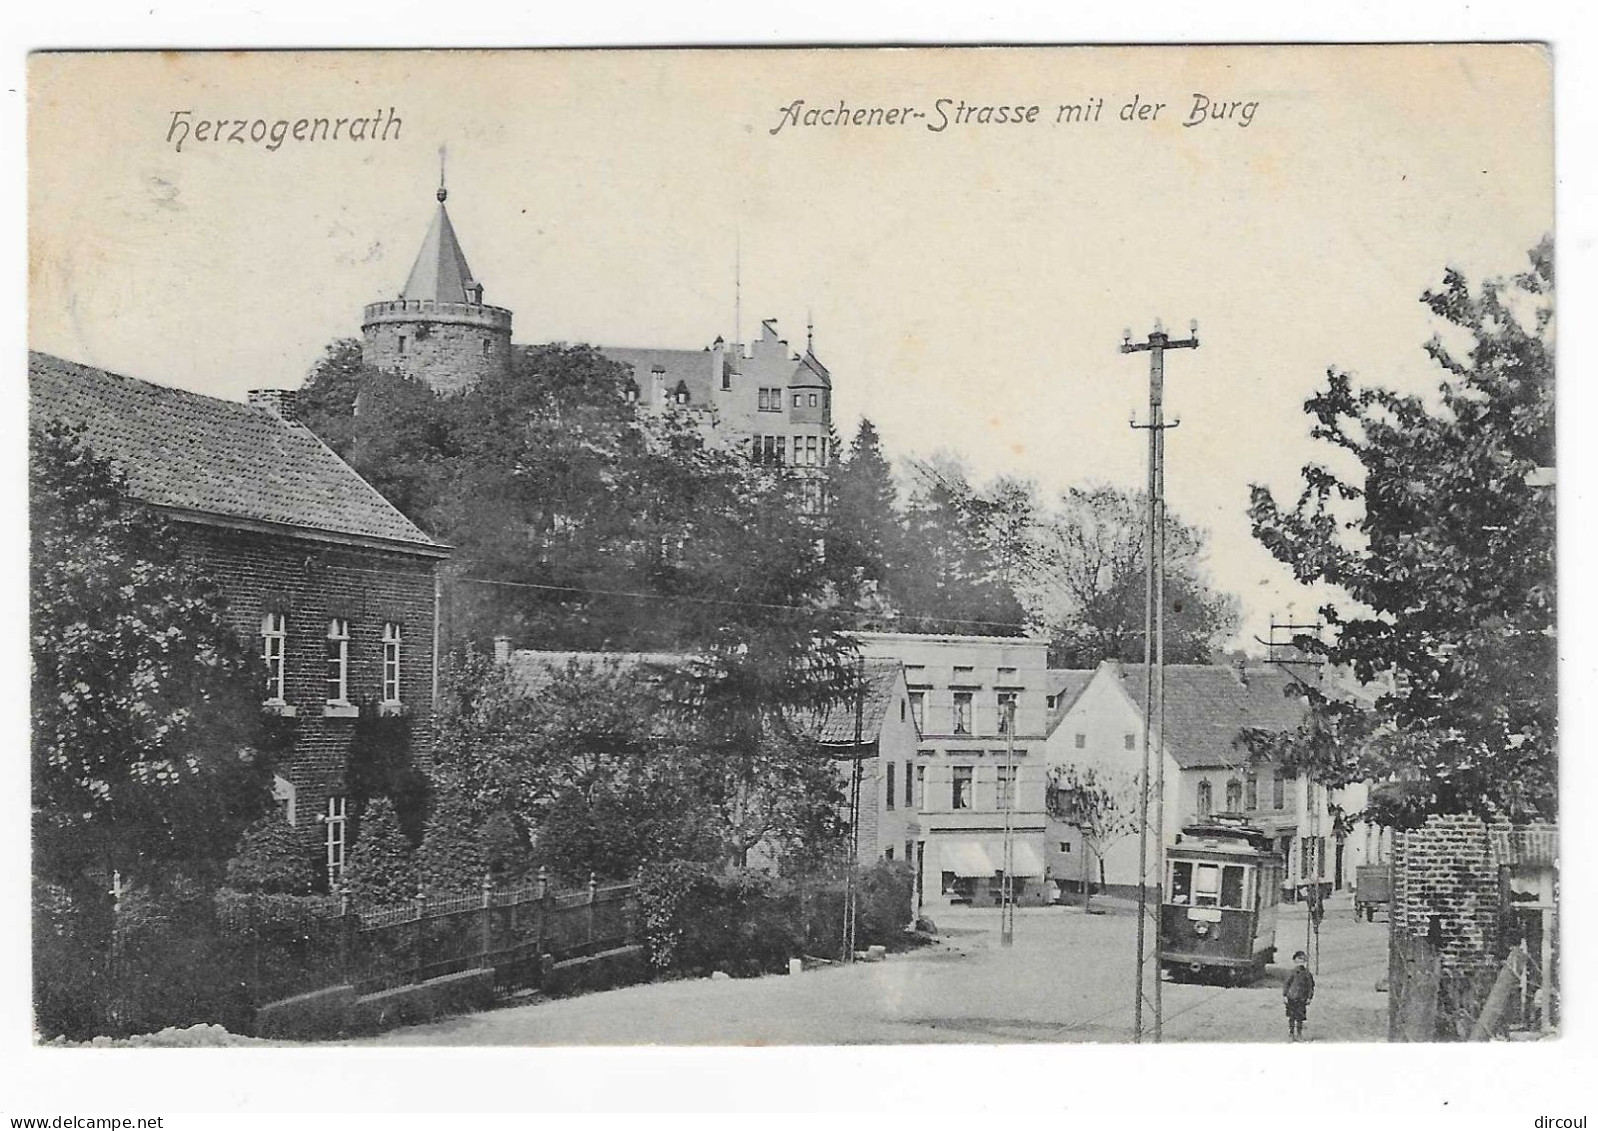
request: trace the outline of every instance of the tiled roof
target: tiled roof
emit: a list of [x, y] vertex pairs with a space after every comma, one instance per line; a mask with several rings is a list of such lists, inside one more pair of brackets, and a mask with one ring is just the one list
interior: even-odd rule
[[657, 367], [662, 370], [665, 389], [670, 393], [681, 382], [687, 386], [691, 405], [702, 406], [711, 402], [713, 380], [720, 375], [713, 373], [712, 353], [706, 350], [662, 349], [601, 346], [598, 351], [608, 359], [632, 367], [633, 381], [647, 398], [653, 378], [652, 373]]
[[463, 303], [472, 301], [470, 290], [474, 280], [444, 205], [441, 201], [401, 294], [404, 300], [426, 300], [440, 302]]
[[[1170, 756], [1183, 768], [1241, 766], [1247, 753], [1234, 743], [1244, 726], [1271, 731], [1293, 730], [1302, 722], [1307, 708], [1302, 697], [1288, 693], [1302, 681], [1314, 686], [1316, 669], [1266, 663], [1237, 670], [1230, 665], [1166, 665], [1164, 731]], [[1146, 686], [1146, 668], [1139, 663], [1122, 666], [1123, 687], [1141, 712]]]
[[1051, 733], [1091, 681], [1096, 669], [1049, 669], [1046, 673], [1046, 690], [1048, 695], [1055, 698], [1055, 705], [1049, 716], [1047, 731]]
[[631, 653], [591, 651], [517, 650], [511, 653], [510, 664], [512, 673], [524, 694], [532, 695], [545, 688], [571, 666], [607, 669], [614, 666], [618, 673], [646, 678], [657, 676], [665, 670], [679, 668], [687, 663], [688, 657], [677, 653]]
[[902, 679], [902, 666], [898, 660], [865, 660], [863, 666], [864, 703], [858, 702], [854, 696], [830, 709], [818, 728], [818, 740], [825, 745], [851, 746], [855, 743], [857, 711], [861, 722], [861, 742], [866, 745], [877, 741]]
[[30, 414], [35, 423], [53, 419], [84, 428], [88, 445], [97, 454], [113, 461], [126, 475], [133, 495], [147, 503], [226, 518], [245, 519], [443, 550], [302, 425], [289, 423], [265, 410], [123, 376], [35, 352], [29, 356]]

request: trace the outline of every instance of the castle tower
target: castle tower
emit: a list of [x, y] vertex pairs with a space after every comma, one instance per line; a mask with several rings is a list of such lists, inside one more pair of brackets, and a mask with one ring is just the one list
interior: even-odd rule
[[363, 320], [363, 361], [377, 368], [420, 378], [441, 394], [467, 389], [486, 375], [508, 372], [511, 360], [512, 311], [483, 303], [483, 285], [474, 279], [445, 208], [447, 193], [442, 174], [437, 192], [438, 207], [399, 299], [366, 305]]

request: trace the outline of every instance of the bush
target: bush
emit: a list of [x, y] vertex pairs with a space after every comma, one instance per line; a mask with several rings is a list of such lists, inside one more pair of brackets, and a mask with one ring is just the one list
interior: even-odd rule
[[370, 803], [361, 818], [357, 835], [350, 850], [345, 879], [351, 898], [363, 907], [390, 905], [414, 899], [417, 893], [418, 873], [410, 843], [402, 832], [394, 804], [386, 798], [378, 798]]
[[242, 836], [234, 855], [227, 863], [227, 886], [241, 892], [299, 895], [309, 894], [316, 879], [316, 872], [305, 850], [302, 836], [279, 815], [270, 814], [249, 827]]
[[802, 953], [804, 938], [795, 885], [762, 872], [744, 869], [728, 871], [695, 862], [677, 861], [646, 867], [640, 878], [640, 900], [649, 960], [658, 969], [690, 974], [706, 974], [717, 970], [736, 975], [752, 975], [783, 970], [789, 958]]
[[[902, 949], [908, 942], [906, 928], [911, 924], [914, 875], [910, 864], [883, 860], [857, 871], [855, 942], [856, 950], [879, 944], [891, 950]], [[844, 878], [838, 876], [805, 886], [805, 931], [808, 953], [829, 957], [840, 956], [842, 949], [843, 911], [846, 894]]]

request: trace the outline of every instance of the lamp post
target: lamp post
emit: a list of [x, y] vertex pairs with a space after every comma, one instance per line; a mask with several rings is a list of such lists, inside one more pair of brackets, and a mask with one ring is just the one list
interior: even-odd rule
[[[1163, 890], [1164, 802], [1163, 714], [1164, 710], [1164, 671], [1163, 620], [1165, 569], [1164, 458], [1163, 431], [1180, 423], [1165, 423], [1163, 409], [1164, 351], [1198, 348], [1197, 321], [1190, 323], [1190, 337], [1173, 341], [1158, 320], [1146, 341], [1133, 343], [1130, 330], [1124, 331], [1120, 353], [1149, 352], [1150, 358], [1148, 423], [1132, 426], [1149, 432], [1145, 634], [1145, 709], [1139, 813], [1140, 844], [1134, 1042], [1142, 1042], [1144, 987], [1147, 959], [1147, 919], [1150, 913], [1148, 896], [1150, 773], [1154, 770], [1154, 855], [1156, 891]], [[1159, 901], [1156, 897], [1154, 984], [1152, 1000], [1154, 1042], [1160, 1042], [1162, 1034], [1162, 992], [1157, 952]]]

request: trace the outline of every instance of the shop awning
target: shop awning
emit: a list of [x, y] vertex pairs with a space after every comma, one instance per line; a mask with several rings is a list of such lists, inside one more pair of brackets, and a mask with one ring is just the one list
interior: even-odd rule
[[942, 869], [963, 878], [992, 876], [998, 870], [980, 842], [973, 841], [955, 841], [941, 846], [940, 856]]
[[1017, 840], [1012, 843], [1013, 875], [1019, 877], [1042, 879], [1045, 874], [1044, 865], [1036, 846], [1029, 842]]

